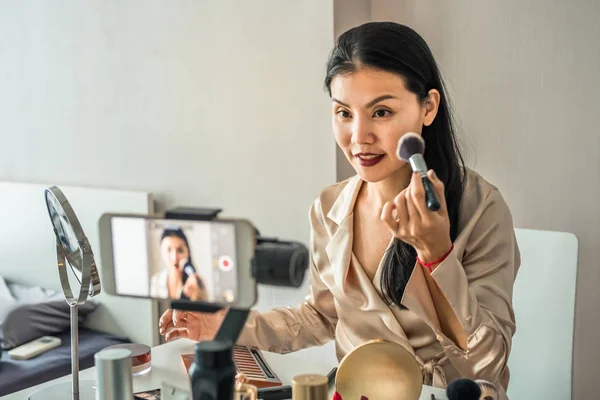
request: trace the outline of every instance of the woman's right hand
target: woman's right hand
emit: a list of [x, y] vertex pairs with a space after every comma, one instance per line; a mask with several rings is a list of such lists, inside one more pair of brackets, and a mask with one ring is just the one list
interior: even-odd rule
[[166, 341], [170, 341], [178, 338], [186, 338], [197, 341], [212, 340], [215, 336], [220, 327], [227, 312], [227, 309], [220, 310], [214, 313], [209, 313], [193, 312], [168, 309], [161, 317], [159, 321], [159, 333], [165, 336]]
[[186, 296], [192, 301], [207, 301], [208, 297], [206, 292], [203, 288], [204, 286], [200, 284], [200, 279], [197, 274], [191, 274], [187, 279], [183, 288], [182, 293]]

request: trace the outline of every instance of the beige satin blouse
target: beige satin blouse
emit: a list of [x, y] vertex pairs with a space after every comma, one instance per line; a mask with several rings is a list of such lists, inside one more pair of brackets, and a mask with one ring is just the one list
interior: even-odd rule
[[[402, 303], [408, 310], [385, 304], [380, 291], [381, 262], [372, 282], [368, 278], [352, 252], [354, 204], [363, 181], [357, 176], [325, 188], [310, 208], [311, 240], [310, 292], [299, 307], [278, 308], [261, 313], [252, 310], [238, 343], [277, 353], [286, 353], [335, 340], [338, 360], [355, 347], [371, 339], [382, 339], [401, 344], [413, 354], [422, 368], [425, 384], [443, 388], [455, 378], [486, 379], [505, 391], [509, 381], [507, 362], [515, 329], [515, 321], [512, 305], [513, 284], [520, 264], [520, 256], [514, 233], [511, 213], [498, 190], [473, 171], [467, 169], [467, 178], [460, 211], [459, 232], [452, 253], [433, 271], [432, 276], [455, 314], [467, 338], [467, 347], [465, 352], [443, 333], [424, 275], [429, 272], [417, 264], [406, 287]], [[356, 279], [346, 279], [350, 269]]]

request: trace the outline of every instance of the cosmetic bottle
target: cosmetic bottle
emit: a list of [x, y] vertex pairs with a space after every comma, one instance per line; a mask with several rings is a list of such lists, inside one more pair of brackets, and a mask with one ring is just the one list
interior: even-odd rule
[[292, 400], [327, 400], [328, 394], [328, 380], [326, 376], [315, 374], [302, 374], [294, 377], [292, 383]]

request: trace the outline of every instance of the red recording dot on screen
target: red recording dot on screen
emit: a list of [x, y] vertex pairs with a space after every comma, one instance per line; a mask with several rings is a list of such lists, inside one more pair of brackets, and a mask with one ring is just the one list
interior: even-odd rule
[[219, 258], [219, 263], [218, 261], [219, 268], [223, 271], [230, 271], [233, 267], [233, 262], [230, 257], [226, 256], [223, 256]]

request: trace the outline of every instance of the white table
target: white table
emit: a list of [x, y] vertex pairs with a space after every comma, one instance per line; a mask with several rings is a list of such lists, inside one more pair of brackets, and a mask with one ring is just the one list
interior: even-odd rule
[[[180, 355], [194, 352], [195, 341], [182, 339], [157, 346], [152, 349], [152, 367], [151, 371], [141, 376], [134, 377], [133, 382], [134, 392], [145, 391], [160, 388], [162, 382], [167, 382], [176, 387], [184, 388], [189, 387], [189, 380], [182, 361]], [[266, 360], [279, 377], [284, 385], [290, 384], [294, 376], [304, 373], [315, 373], [326, 375], [334, 365], [322, 364], [307, 362], [291, 354], [285, 355], [263, 352]], [[70, 376], [65, 376], [49, 382], [2, 397], [3, 400], [21, 400], [28, 399], [29, 395], [41, 387], [47, 385], [70, 380]], [[431, 400], [431, 394], [435, 395], [435, 400], [447, 400], [444, 390], [427, 386], [424, 386], [420, 400]], [[80, 371], [80, 380], [95, 380], [95, 367]]]

